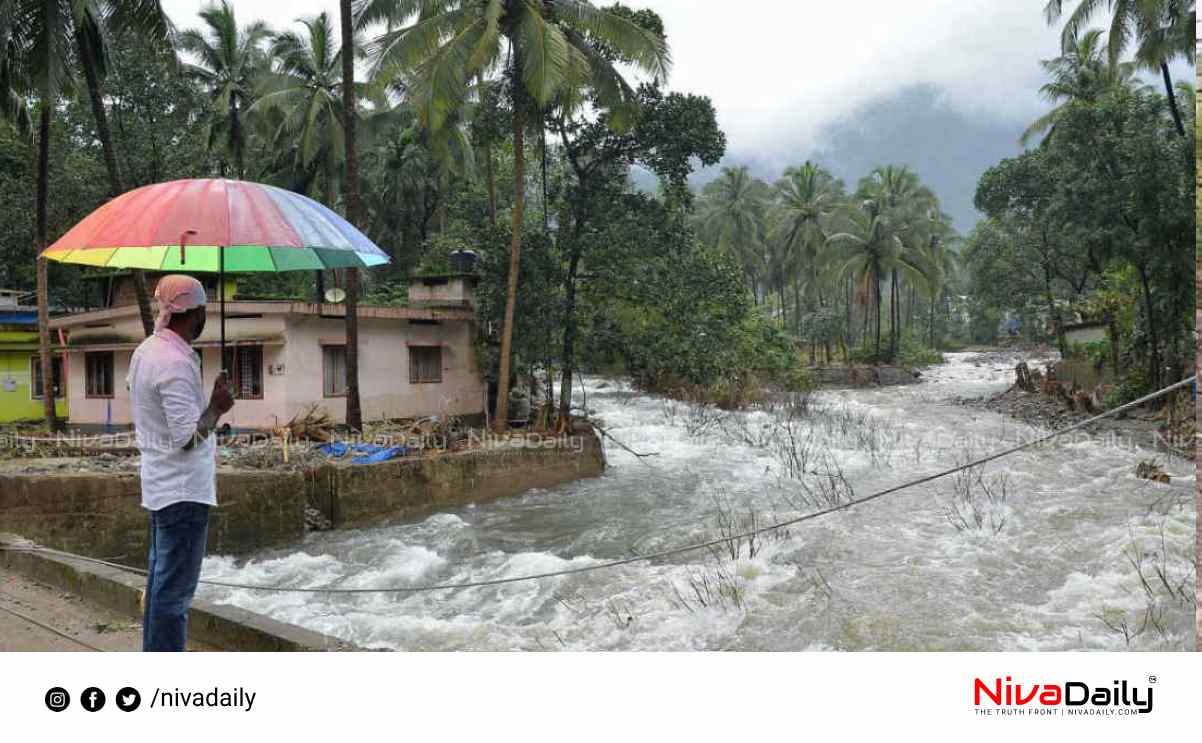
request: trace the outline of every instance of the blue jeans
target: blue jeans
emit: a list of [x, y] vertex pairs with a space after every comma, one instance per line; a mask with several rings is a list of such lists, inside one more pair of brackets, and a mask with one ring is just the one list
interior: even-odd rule
[[150, 513], [150, 539], [146, 595], [144, 604], [143, 651], [184, 651], [186, 647], [188, 614], [197, 585], [205, 550], [210, 505], [193, 502], [180, 502]]

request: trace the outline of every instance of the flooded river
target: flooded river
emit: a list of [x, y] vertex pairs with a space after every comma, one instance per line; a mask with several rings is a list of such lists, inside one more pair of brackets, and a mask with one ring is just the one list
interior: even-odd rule
[[[253, 592], [201, 586], [201, 597], [240, 606], [373, 648], [404, 650], [1057, 650], [1091, 649], [1189, 650], [1194, 648], [1194, 512], [1192, 463], [1120, 441], [1077, 436], [1051, 446], [1023, 451], [960, 476], [922, 485], [773, 534], [667, 560], [502, 586], [424, 593], [339, 596]], [[391, 527], [310, 534], [302, 547], [239, 559], [211, 555], [202, 577], [258, 584], [363, 588], [475, 581], [560, 570], [664, 549], [784, 520], [922, 476], [1040, 434], [1039, 430], [992, 412], [956, 404], [952, 398], [1001, 391], [1012, 378], [1015, 359], [975, 360], [968, 354], [948, 354], [948, 363], [926, 370], [921, 384], [904, 387], [826, 391], [793, 406], [731, 414], [635, 392], [620, 380], [587, 380], [587, 405], [613, 435], [645, 458], [608, 445], [605, 475]], [[1134, 477], [1136, 462], [1155, 457], [1174, 478], [1168, 486]]]

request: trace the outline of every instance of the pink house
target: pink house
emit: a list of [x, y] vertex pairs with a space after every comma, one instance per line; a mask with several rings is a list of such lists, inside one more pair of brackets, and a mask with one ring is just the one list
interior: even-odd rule
[[[486, 402], [485, 385], [476, 364], [472, 294], [475, 278], [469, 275], [421, 277], [411, 283], [408, 307], [358, 306], [360, 341], [360, 394], [364, 421], [440, 415], [483, 416]], [[261, 429], [284, 423], [316, 404], [326, 409], [336, 421], [345, 421], [345, 309], [344, 305], [239, 299], [233, 289], [234, 301], [226, 301], [226, 368], [231, 372], [238, 399], [228, 420], [233, 427]], [[67, 387], [71, 425], [86, 429], [104, 425], [125, 426], [131, 423], [129, 400], [125, 379], [132, 352], [144, 336], [127, 278], [115, 279], [106, 293], [111, 307], [53, 319], [50, 327], [66, 333]], [[219, 321], [215, 302], [203, 335], [195, 345], [200, 354], [205, 386], [210, 388], [222, 364], [219, 358]], [[211, 285], [212, 277], [200, 277]]]

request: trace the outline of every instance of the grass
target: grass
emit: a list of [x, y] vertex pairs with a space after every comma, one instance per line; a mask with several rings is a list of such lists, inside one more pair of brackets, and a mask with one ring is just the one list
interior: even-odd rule
[[[997, 535], [1004, 529], [1007, 521], [1007, 503], [1010, 487], [1008, 475], [1004, 472], [987, 477], [984, 465], [977, 465], [959, 471], [949, 476], [950, 494], [943, 507], [945, 517], [956, 530], [962, 532], [979, 532]], [[961, 461], [962, 465], [973, 459], [972, 452], [966, 452]]]

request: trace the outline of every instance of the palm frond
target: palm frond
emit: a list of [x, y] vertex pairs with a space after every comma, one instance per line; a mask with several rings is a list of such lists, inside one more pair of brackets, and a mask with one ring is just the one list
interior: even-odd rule
[[465, 26], [460, 32], [443, 44], [431, 58], [421, 65], [414, 76], [410, 91], [424, 126], [435, 131], [441, 128], [466, 97], [467, 86], [470, 76], [466, 75], [466, 61], [470, 58], [472, 50], [485, 30], [482, 22], [478, 21]]
[[569, 24], [582, 30], [594, 38], [612, 47], [625, 58], [631, 60], [638, 68], [662, 81], [667, 81], [671, 68], [671, 56], [664, 38], [621, 16], [596, 7], [585, 0], [548, 0], [548, 4]]
[[562, 30], [550, 23], [544, 18], [540, 7], [531, 0], [521, 0], [521, 10], [518, 21], [518, 27], [522, 42], [522, 66], [521, 73], [524, 87], [539, 106], [546, 106], [554, 98], [563, 82], [569, 59], [568, 42]]

